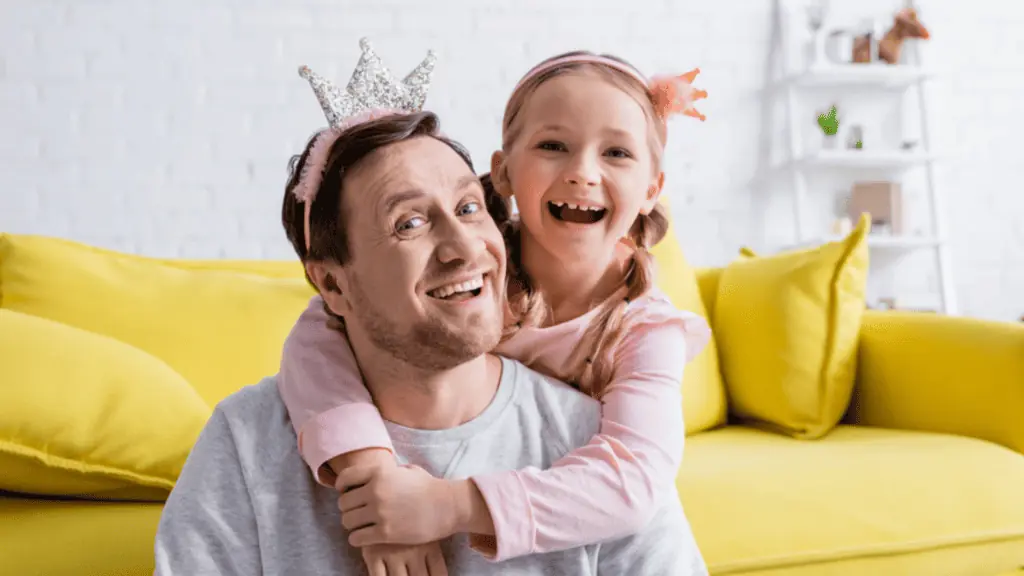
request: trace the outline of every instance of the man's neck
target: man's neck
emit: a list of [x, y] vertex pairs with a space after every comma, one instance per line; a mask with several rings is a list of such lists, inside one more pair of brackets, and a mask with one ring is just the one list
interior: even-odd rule
[[359, 362], [365, 383], [384, 419], [405, 427], [423, 430], [442, 430], [456, 427], [478, 417], [492, 401], [497, 391], [502, 369], [500, 358], [490, 354], [485, 354], [451, 369], [440, 371], [419, 369], [378, 350], [372, 346], [359, 346], [353, 341], [353, 349]]

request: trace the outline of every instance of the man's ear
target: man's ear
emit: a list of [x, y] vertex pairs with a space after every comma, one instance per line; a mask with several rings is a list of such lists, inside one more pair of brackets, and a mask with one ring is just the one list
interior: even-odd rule
[[511, 186], [507, 178], [507, 172], [504, 168], [504, 164], [506, 159], [506, 155], [503, 151], [499, 150], [493, 153], [491, 159], [491, 169], [490, 173], [492, 182], [498, 194], [509, 199], [512, 195]]
[[659, 172], [656, 177], [652, 180], [647, 192], [647, 196], [644, 203], [642, 204], [640, 212], [644, 215], [648, 215], [652, 212], [660, 197], [664, 182], [664, 172]]
[[347, 277], [343, 268], [336, 264], [320, 261], [308, 261], [305, 265], [306, 272], [318, 290], [328, 307], [337, 315], [344, 316], [352, 311], [352, 305], [347, 296], [349, 294]]

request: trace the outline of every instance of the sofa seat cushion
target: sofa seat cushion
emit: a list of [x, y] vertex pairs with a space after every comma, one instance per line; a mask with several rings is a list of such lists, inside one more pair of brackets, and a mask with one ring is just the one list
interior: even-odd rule
[[152, 576], [154, 568], [154, 541], [163, 504], [150, 503], [41, 500], [0, 497], [0, 561], [2, 574], [62, 576], [105, 575], [130, 576]]
[[689, 437], [678, 486], [688, 517], [713, 575], [801, 575], [829, 576], [877, 574], [967, 575], [997, 574], [1024, 564], [1024, 455], [985, 441], [949, 435], [841, 425], [820, 440], [805, 441], [743, 427], [731, 426]]

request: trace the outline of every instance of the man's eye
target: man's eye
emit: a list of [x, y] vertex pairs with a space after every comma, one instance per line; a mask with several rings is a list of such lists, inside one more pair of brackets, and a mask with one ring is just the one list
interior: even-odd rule
[[474, 214], [482, 208], [478, 202], [469, 202], [464, 204], [458, 209], [458, 214], [461, 216]]
[[412, 230], [417, 228], [425, 222], [423, 218], [418, 216], [403, 220], [398, 223], [396, 227], [396, 231], [403, 232]]
[[617, 158], [632, 158], [632, 154], [627, 150], [623, 148], [612, 148], [607, 151], [606, 154]]
[[551, 151], [563, 151], [567, 149], [564, 144], [560, 142], [556, 141], [541, 141], [537, 146], [538, 150], [539, 149]]

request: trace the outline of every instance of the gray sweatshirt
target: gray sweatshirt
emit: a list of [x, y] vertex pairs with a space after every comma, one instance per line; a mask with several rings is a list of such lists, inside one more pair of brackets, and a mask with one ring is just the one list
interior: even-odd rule
[[[155, 547], [157, 576], [248, 575], [361, 575], [367, 572], [358, 550], [348, 545], [336, 503], [337, 491], [316, 484], [297, 451], [295, 436], [273, 376], [233, 394], [218, 405], [194, 447], [165, 506], [159, 525]], [[532, 466], [545, 468], [575, 447], [584, 445], [599, 429], [600, 405], [594, 400], [515, 361], [502, 358], [503, 368], [498, 390], [490, 405], [476, 418], [453, 429], [434, 431], [416, 430], [387, 423], [400, 459], [421, 466], [438, 477], [464, 478], [481, 473]], [[468, 547], [466, 535], [457, 535], [441, 543], [451, 575], [626, 575], [705, 576], [707, 572], [676, 495], [667, 495], [655, 518], [641, 533], [617, 540], [562, 551], [491, 562]]]

